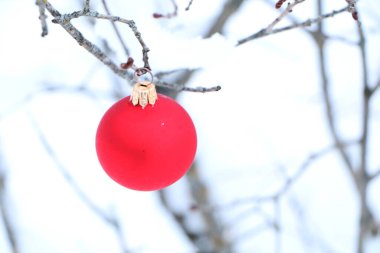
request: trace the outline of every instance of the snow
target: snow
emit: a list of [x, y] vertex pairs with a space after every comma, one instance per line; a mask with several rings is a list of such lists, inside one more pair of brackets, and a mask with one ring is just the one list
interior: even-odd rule
[[[277, 217], [275, 204], [271, 201], [257, 203], [246, 200], [276, 194], [288, 177], [296, 174], [306, 158], [332, 144], [326, 121], [322, 100], [316, 48], [310, 36], [299, 29], [261, 39], [236, 47], [236, 41], [267, 26], [278, 14], [273, 7], [263, 1], [247, 1], [225, 27], [224, 32], [202, 40], [206, 29], [223, 6], [219, 1], [194, 1], [190, 11], [183, 11], [189, 1], [178, 1], [179, 16], [169, 20], [151, 19], [152, 13], [171, 11], [171, 2], [144, 1], [108, 1], [113, 14], [134, 20], [150, 50], [150, 63], [156, 72], [185, 68], [201, 68], [190, 81], [189, 86], [222, 86], [222, 90], [214, 93], [179, 93], [179, 101], [193, 118], [198, 134], [197, 162], [200, 175], [208, 188], [211, 205], [217, 207], [215, 213], [227, 238], [231, 241], [235, 252], [278, 252], [275, 247], [281, 247], [281, 252], [355, 252], [359, 213], [358, 200], [353, 182], [336, 152], [328, 152], [314, 161], [280, 199], [280, 233], [276, 234], [270, 223]], [[122, 252], [120, 236], [130, 252], [148, 252], [191, 253], [197, 251], [168, 210], [162, 204], [156, 192], [136, 192], [117, 185], [103, 172], [96, 158], [94, 140], [97, 125], [104, 112], [114, 101], [111, 90], [117, 82], [126, 96], [131, 89], [82, 48], [63, 30], [49, 21], [49, 35], [42, 39], [37, 8], [32, 1], [5, 1], [0, 2], [0, 22], [3, 36], [0, 42], [0, 137], [2, 165], [6, 174], [5, 206], [10, 213], [20, 252], [89, 252]], [[360, 133], [362, 75], [358, 48], [338, 40], [330, 40], [326, 46], [328, 57], [328, 73], [332, 86], [333, 101], [339, 135], [346, 140], [356, 140]], [[197, 210], [190, 210], [194, 202], [189, 192], [189, 182], [184, 178], [165, 190], [170, 207], [175, 213], [184, 215], [189, 231], [202, 231], [205, 226]], [[369, 79], [372, 85], [379, 79], [378, 21], [377, 0], [360, 2], [360, 7], [369, 15], [363, 15], [368, 44]], [[94, 24], [74, 21], [87, 38], [100, 44], [99, 36], [106, 39], [115, 51], [111, 57], [117, 62], [125, 61], [125, 56], [108, 22], [101, 19]], [[371, 173], [379, 170], [380, 104], [377, 94], [373, 97], [368, 159]], [[339, 36], [353, 42], [357, 40], [355, 23], [347, 12], [325, 22], [329, 36]], [[368, 190], [369, 206], [380, 221], [380, 178], [372, 182]], [[141, 65], [141, 48], [127, 26], [119, 25], [137, 64]], [[293, 15], [301, 20], [313, 16], [314, 1], [306, 1], [295, 8]], [[77, 2], [51, 1], [62, 13], [77, 10], [82, 6]], [[0, 253], [11, 253], [4, 225], [0, 219]], [[366, 242], [366, 253], [380, 252], [380, 242], [378, 237]], [[325, 11], [342, 8], [344, 1], [330, 1]], [[349, 148], [355, 165], [359, 164], [356, 145]], [[119, 221], [120, 230], [105, 220], [105, 216]], [[93, 7], [103, 13], [101, 2], [93, 0]], [[77, 92], [81, 84], [86, 88], [86, 92]], [[57, 89], [49, 91], [43, 90], [46, 85]]]

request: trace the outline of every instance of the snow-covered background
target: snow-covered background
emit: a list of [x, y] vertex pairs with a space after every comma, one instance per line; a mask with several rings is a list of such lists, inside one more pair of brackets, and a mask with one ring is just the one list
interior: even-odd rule
[[[323, 101], [316, 46], [309, 34], [300, 29], [267, 37], [236, 47], [236, 41], [263, 28], [279, 16], [272, 1], [246, 0], [225, 26], [222, 34], [216, 34], [206, 39], [201, 38], [225, 5], [223, 0], [194, 1], [189, 11], [184, 11], [189, 1], [178, 0], [179, 12], [177, 17], [170, 19], [153, 19], [152, 12], [166, 13], [172, 10], [171, 0], [157, 1], [107, 0], [112, 14], [134, 20], [151, 51], [149, 55], [153, 72], [160, 72], [186, 68], [201, 68], [189, 82], [189, 86], [223, 86], [220, 91], [206, 94], [181, 92], [177, 99], [192, 116], [198, 132], [198, 148], [196, 162], [197, 182], [192, 181], [195, 175], [186, 177], [161, 192], [137, 192], [121, 187], [108, 178], [101, 168], [95, 155], [94, 138], [98, 122], [107, 108], [115, 102], [114, 91], [128, 96], [131, 87], [77, 44], [59, 25], [52, 24], [48, 17], [49, 35], [42, 38], [37, 6], [30, 0], [0, 0], [0, 172], [4, 180], [0, 198], [3, 215], [0, 221], [0, 253], [13, 253], [6, 222], [10, 222], [18, 253], [56, 253], [147, 252], [190, 253], [199, 251], [206, 242], [199, 241], [194, 244], [188, 234], [219, 233], [229, 247], [225, 252], [273, 252], [277, 253], [320, 252], [355, 253], [356, 249], [360, 210], [358, 196], [352, 180], [338, 153], [333, 148], [312, 160], [312, 156], [334, 144], [328, 128]], [[326, 33], [331, 37], [327, 45], [327, 65], [339, 135], [346, 141], [358, 140], [361, 132], [362, 75], [356, 24], [348, 12], [325, 21]], [[380, 78], [380, 10], [378, 0], [369, 0], [358, 3], [367, 41], [369, 80], [372, 87]], [[125, 55], [108, 21], [97, 20], [94, 25], [84, 18], [73, 21], [88, 39], [99, 45], [105, 39], [114, 51], [111, 55], [116, 62], [125, 62]], [[368, 166], [371, 173], [380, 169], [380, 97], [376, 93], [371, 101]], [[368, 186], [368, 203], [376, 219], [380, 221], [380, 176]], [[141, 48], [127, 26], [119, 26], [137, 65], [142, 67]], [[316, 16], [316, 1], [308, 0], [296, 7], [291, 15], [302, 21]], [[50, 1], [62, 14], [82, 9], [82, 1]], [[366, 239], [366, 253], [380, 253], [380, 238]], [[325, 13], [344, 7], [346, 1], [325, 1]], [[201, 182], [208, 203], [198, 203], [193, 191]], [[349, 150], [354, 166], [359, 164], [358, 147], [354, 143]], [[277, 199], [272, 197], [283, 190], [288, 178], [293, 177], [294, 181]], [[100, 0], [92, 0], [92, 8], [104, 13]], [[214, 218], [213, 222], [208, 222], [203, 212]], [[285, 18], [278, 27], [290, 24]]]

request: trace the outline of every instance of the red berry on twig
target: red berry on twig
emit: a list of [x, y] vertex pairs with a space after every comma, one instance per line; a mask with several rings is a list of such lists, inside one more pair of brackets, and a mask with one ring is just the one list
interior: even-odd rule
[[127, 69], [131, 68], [134, 62], [134, 59], [131, 57], [129, 57], [126, 63], [121, 63], [120, 66], [122, 69]]
[[156, 18], [161, 18], [164, 16], [162, 14], [158, 13], [153, 13], [153, 17]]
[[276, 3], [275, 7], [278, 9], [282, 7], [281, 6], [283, 5], [284, 2], [285, 4], [286, 0], [280, 0]]
[[353, 11], [352, 14], [353, 19], [357, 21], [359, 19], [358, 14], [358, 12], [357, 11]]

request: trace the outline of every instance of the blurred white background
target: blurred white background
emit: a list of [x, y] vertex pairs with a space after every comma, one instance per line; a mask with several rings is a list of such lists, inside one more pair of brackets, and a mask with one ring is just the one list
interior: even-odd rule
[[[186, 69], [163, 78], [169, 82], [178, 79], [188, 69], [197, 69], [185, 85], [192, 87], [221, 85], [221, 91], [206, 93], [179, 92], [177, 99], [192, 117], [198, 132], [198, 149], [195, 164], [186, 177], [160, 192], [136, 192], [117, 185], [101, 169], [96, 156], [94, 144], [97, 125], [104, 112], [119, 98], [130, 94], [130, 84], [117, 76], [83, 48], [57, 24], [51, 23], [52, 16], [47, 12], [49, 34], [42, 38], [38, 8], [33, 1], [0, 0], [0, 206], [0, 253], [36, 253], [165, 252], [169, 253], [216, 252], [295, 253], [302, 252], [380, 253], [380, 176], [365, 180], [366, 206], [370, 212], [369, 222], [371, 230], [363, 231], [363, 248], [359, 247], [363, 199], [341, 154], [335, 147], [326, 111], [318, 48], [312, 35], [317, 26], [296, 29], [254, 40], [237, 47], [237, 41], [266, 27], [286, 8], [286, 2], [280, 11], [274, 8], [275, 1], [256, 0], [194, 1], [189, 10], [185, 11], [189, 1], [177, 0], [178, 14], [172, 18], [154, 19], [152, 13], [172, 13], [173, 1], [158, 1], [106, 0], [112, 15], [134, 20], [150, 50], [149, 57], [153, 73]], [[359, 175], [362, 164], [360, 139], [363, 133], [363, 70], [357, 24], [347, 11], [323, 22], [326, 41], [324, 53], [332, 110], [337, 134], [354, 169]], [[368, 82], [370, 89], [380, 82], [380, 11], [378, 0], [368, 0], [357, 3], [366, 43]], [[107, 52], [117, 64], [125, 62], [127, 58], [109, 21], [81, 17], [72, 22], [88, 39]], [[380, 169], [380, 98], [377, 90], [371, 95], [365, 157], [367, 175], [376, 175]], [[292, 13], [275, 27], [281, 27], [318, 16], [316, 0], [306, 0], [295, 7]], [[143, 65], [140, 45], [128, 27], [117, 24], [137, 66]], [[63, 14], [83, 9], [83, 0], [64, 1], [51, 0], [51, 4]], [[238, 5], [216, 34], [206, 36], [226, 8]], [[324, 14], [346, 7], [346, 1], [322, 1]], [[101, 0], [91, 0], [91, 9], [105, 13]]]

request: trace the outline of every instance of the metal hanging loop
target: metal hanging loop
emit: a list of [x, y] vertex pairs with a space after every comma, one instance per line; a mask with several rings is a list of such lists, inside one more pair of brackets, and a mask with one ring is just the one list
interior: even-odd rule
[[[153, 82], [154, 77], [150, 69], [146, 68], [142, 67], [144, 68], [137, 68], [134, 73], [134, 80], [138, 83], [142, 83], [146, 84], [147, 83], [149, 84]], [[149, 77], [148, 81], [145, 81], [141, 80], [141, 77], [147, 74], [148, 74], [149, 76]]]

